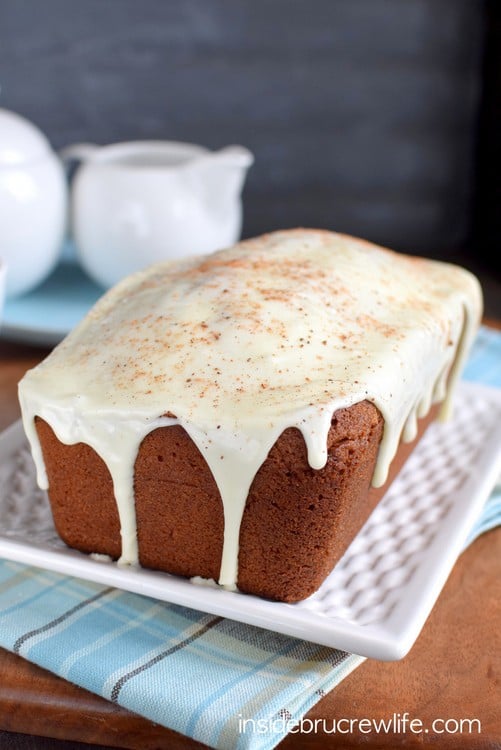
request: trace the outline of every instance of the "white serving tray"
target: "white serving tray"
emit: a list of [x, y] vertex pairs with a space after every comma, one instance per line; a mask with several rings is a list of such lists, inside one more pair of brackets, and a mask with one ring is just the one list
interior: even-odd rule
[[193, 583], [179, 577], [143, 569], [119, 567], [116, 563], [100, 561], [67, 548], [56, 536], [46, 496], [35, 485], [33, 465], [19, 421], [0, 435], [0, 557], [113, 586], [226, 617], [365, 656], [386, 660], [401, 659], [414, 643], [449, 574], [501, 470], [501, 390], [463, 383], [458, 391], [454, 419], [448, 423], [432, 425], [390, 489], [321, 588], [307, 600], [293, 605], [267, 601], [254, 596]]

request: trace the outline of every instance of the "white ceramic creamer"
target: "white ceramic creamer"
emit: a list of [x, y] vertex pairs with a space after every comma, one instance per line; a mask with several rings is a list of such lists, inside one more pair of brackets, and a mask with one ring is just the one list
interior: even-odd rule
[[72, 185], [72, 231], [81, 264], [91, 277], [106, 288], [127, 275], [159, 261], [183, 257], [194, 253], [203, 254], [234, 243], [240, 236], [242, 217], [241, 193], [247, 170], [253, 162], [253, 155], [242, 146], [231, 146], [213, 153], [198, 145], [168, 141], [136, 141], [113, 144], [101, 147], [90, 144], [76, 144], [61, 151], [64, 158], [82, 161]]

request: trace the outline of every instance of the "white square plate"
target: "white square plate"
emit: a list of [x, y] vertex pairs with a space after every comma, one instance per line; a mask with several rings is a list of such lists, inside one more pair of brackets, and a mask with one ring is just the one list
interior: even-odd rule
[[297, 604], [283, 604], [188, 581], [178, 577], [144, 569], [120, 567], [115, 563], [100, 561], [65, 547], [55, 532], [46, 495], [36, 487], [32, 460], [19, 421], [0, 435], [0, 557], [113, 586], [226, 617], [365, 656], [387, 660], [401, 659], [414, 643], [449, 574], [484, 503], [494, 485], [501, 468], [501, 390], [463, 383], [457, 393], [455, 415], [449, 423], [432, 425], [374, 512], [317, 593]]

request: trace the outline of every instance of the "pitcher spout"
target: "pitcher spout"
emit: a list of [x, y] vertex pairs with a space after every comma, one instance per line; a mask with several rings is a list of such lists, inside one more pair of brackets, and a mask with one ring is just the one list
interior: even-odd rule
[[237, 145], [230, 145], [212, 154], [212, 159], [217, 162], [222, 166], [224, 165], [238, 169], [247, 170], [254, 163], [254, 156], [247, 148]]
[[199, 188], [202, 192], [207, 210], [221, 221], [234, 214], [236, 210], [240, 211], [240, 197], [248, 168], [252, 165], [254, 158], [251, 152], [244, 147], [235, 145], [226, 147], [216, 152], [208, 153], [193, 163], [192, 172], [194, 178], [197, 174]]

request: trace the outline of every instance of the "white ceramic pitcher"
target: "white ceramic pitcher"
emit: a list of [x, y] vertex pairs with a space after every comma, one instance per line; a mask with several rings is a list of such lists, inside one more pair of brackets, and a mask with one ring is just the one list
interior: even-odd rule
[[73, 180], [71, 192], [71, 226], [80, 262], [90, 276], [106, 288], [129, 273], [161, 260], [178, 258], [191, 254], [203, 254], [234, 243], [240, 237], [242, 217], [241, 193], [247, 170], [253, 162], [253, 155], [242, 146], [231, 146], [213, 153], [198, 145], [167, 141], [137, 141], [113, 144], [101, 147], [90, 144], [76, 144], [62, 150], [63, 158], [82, 161]]

